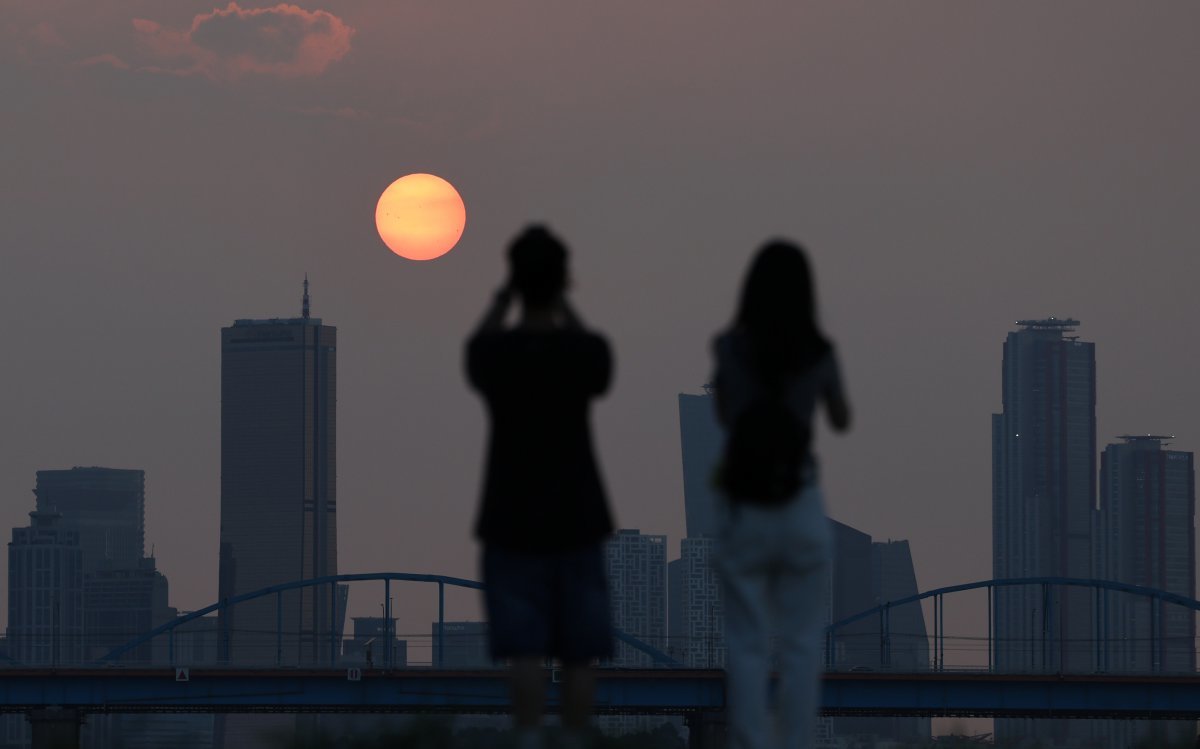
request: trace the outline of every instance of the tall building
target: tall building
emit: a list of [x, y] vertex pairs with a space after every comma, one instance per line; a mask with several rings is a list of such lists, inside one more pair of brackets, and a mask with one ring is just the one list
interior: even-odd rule
[[[1052, 319], [1020, 321], [1021, 330], [1008, 333], [1003, 355], [1003, 411], [992, 416], [993, 478], [993, 577], [997, 579], [1040, 576], [1091, 577], [1092, 531], [1096, 498], [1096, 377], [1094, 344], [1070, 335], [1079, 321]], [[995, 664], [1002, 671], [1090, 671], [1093, 665], [1091, 592], [1083, 589], [1053, 588], [1046, 606], [1039, 585], [996, 589], [994, 610]]]
[[[1163, 436], [1122, 436], [1123, 443], [1108, 445], [1101, 457], [1100, 497], [1096, 574], [1097, 578], [1163, 590], [1188, 598], [1195, 598], [1195, 511], [1194, 454], [1164, 449]], [[1155, 606], [1150, 599], [1112, 593], [1099, 667], [1111, 672], [1195, 672], [1196, 661], [1194, 648], [1195, 620], [1192, 611], [1176, 606]]]
[[724, 641], [724, 607], [720, 581], [712, 564], [714, 539], [708, 536], [681, 539], [681, 558], [677, 560], [680, 582], [677, 607], [680, 611], [681, 624], [674, 629], [678, 632], [677, 643], [672, 649], [684, 666], [702, 668], [723, 668], [725, 661], [726, 648]]
[[[611, 619], [614, 627], [661, 651], [666, 649], [667, 619], [666, 536], [643, 534], [637, 530], [621, 529], [607, 542], [605, 551], [606, 569], [610, 589]], [[634, 649], [627, 644], [618, 642], [615, 649], [612, 665], [620, 667], [650, 667], [652, 662], [649, 656]]]
[[685, 566], [683, 559], [681, 558], [667, 562], [667, 631], [668, 639], [666, 653], [677, 661], [684, 662], [687, 626], [684, 614], [685, 608], [683, 599]]
[[[830, 569], [830, 621], [835, 622], [871, 608], [877, 603], [872, 587], [872, 540], [870, 535], [830, 518], [833, 541], [833, 562]], [[879, 646], [878, 621], [867, 618], [840, 628], [830, 643], [833, 668], [844, 670], [856, 667], [879, 667]]]
[[[1094, 344], [1070, 335], [1079, 324], [1075, 319], [1018, 320], [1019, 330], [1009, 333], [1003, 347], [1002, 384], [1002, 413], [992, 415], [993, 487], [993, 579], [1050, 576], [1088, 578], [1092, 572], [1096, 492], [1096, 373]], [[1044, 597], [1041, 585], [996, 588], [993, 609], [994, 663], [998, 670], [1021, 672], [1091, 672], [1094, 666], [1092, 593], [1086, 588], [1051, 586]], [[1091, 727], [1083, 721], [1003, 719], [995, 722], [997, 742], [1031, 739], [1058, 745], [1090, 739]]]
[[[1187, 598], [1195, 598], [1195, 486], [1193, 453], [1165, 449], [1169, 436], [1121, 436], [1122, 443], [1109, 444], [1101, 455], [1099, 516], [1097, 521], [1095, 573], [1096, 578], [1168, 591]], [[1099, 630], [1098, 670], [1116, 673], [1195, 673], [1195, 613], [1180, 606], [1156, 604], [1151, 598], [1109, 592], [1103, 628]], [[1196, 721], [1104, 721], [1104, 734], [1112, 746], [1159, 745], [1195, 736]]]
[[[928, 634], [921, 605], [917, 602], [893, 608], [889, 610], [889, 637], [887, 663], [882, 665], [894, 671], [911, 672], [928, 670], [930, 666], [930, 652]], [[889, 540], [885, 542], [873, 542], [871, 548], [873, 605], [900, 600], [917, 595], [919, 591], [909, 542], [905, 540]], [[928, 727], [928, 718], [923, 721]]]
[[689, 538], [716, 535], [716, 511], [718, 494], [713, 482], [714, 474], [724, 443], [723, 431], [716, 417], [714, 402], [710, 389], [706, 387], [705, 395], [683, 394], [678, 395], [685, 510], [686, 534]]
[[65, 470], [45, 470], [36, 472], [36, 509], [41, 512], [56, 512], [62, 515], [62, 526], [77, 528], [85, 575], [95, 570], [104, 562], [136, 566], [144, 554], [144, 536], [145, 482], [144, 471], [95, 467], [76, 467]]
[[13, 529], [8, 551], [8, 616], [7, 641], [9, 657], [18, 664], [33, 666], [62, 666], [79, 664], [83, 657], [83, 570], [78, 530], [65, 525], [57, 513], [36, 511], [30, 513], [30, 527]]
[[[923, 611], [919, 601], [889, 609], [887, 651], [879, 668], [909, 673], [928, 670], [930, 666], [930, 651]], [[871, 548], [873, 605], [900, 600], [917, 595], [919, 591], [909, 542], [905, 540], [890, 540], [885, 542], [873, 542]], [[930, 717], [906, 716], [891, 716], [869, 719], [874, 724], [870, 732], [895, 740], [928, 741], [932, 735]]]
[[[302, 317], [286, 319], [240, 320], [221, 330], [221, 507], [219, 596], [227, 598], [277, 584], [337, 574], [336, 505], [336, 328], [310, 316], [306, 279]], [[272, 596], [236, 605], [219, 626], [231, 634], [223, 656], [233, 662], [276, 662], [277, 615], [282, 622], [282, 660], [286, 665], [329, 662], [331, 621], [336, 615], [336, 595], [323, 586], [283, 593], [281, 615]]]

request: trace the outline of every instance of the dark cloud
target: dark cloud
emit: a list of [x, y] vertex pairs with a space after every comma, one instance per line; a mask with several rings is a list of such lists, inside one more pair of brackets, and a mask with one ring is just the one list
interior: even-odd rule
[[183, 75], [201, 75], [214, 80], [235, 80], [247, 75], [294, 77], [319, 75], [332, 63], [344, 57], [349, 51], [355, 30], [333, 14], [322, 10], [310, 11], [294, 5], [280, 4], [270, 8], [244, 9], [232, 1], [227, 7], [196, 16], [187, 31], [173, 30], [148, 19], [134, 19], [133, 26], [158, 63], [143, 69]]

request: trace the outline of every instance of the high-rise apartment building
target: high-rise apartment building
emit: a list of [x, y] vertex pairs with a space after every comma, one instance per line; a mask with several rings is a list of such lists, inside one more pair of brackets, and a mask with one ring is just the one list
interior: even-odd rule
[[[639, 530], [621, 529], [605, 545], [606, 570], [610, 592], [611, 618], [614, 627], [661, 651], [666, 650], [667, 618], [666, 535], [642, 534]], [[648, 667], [652, 665], [650, 657], [621, 642], [616, 642], [612, 665], [622, 667]]]
[[65, 525], [58, 513], [35, 511], [30, 513], [30, 527], [13, 529], [8, 551], [8, 613], [7, 644], [9, 657], [19, 664], [31, 666], [62, 666], [79, 664], [83, 657], [83, 566], [78, 530]]
[[723, 432], [716, 416], [713, 396], [707, 387], [705, 394], [682, 394], [678, 396], [685, 507], [686, 535], [695, 538], [716, 533], [716, 512], [718, 493], [713, 483], [714, 475], [724, 442]]
[[[1076, 319], [1018, 320], [1019, 330], [1009, 333], [1003, 347], [1002, 413], [992, 415], [993, 487], [993, 579], [1050, 576], [1088, 578], [1092, 572], [1096, 492], [1096, 373], [1094, 344], [1074, 337]], [[1094, 666], [1092, 593], [1085, 588], [1058, 586], [1015, 586], [995, 589], [993, 610], [994, 664], [1001, 671], [1090, 672]], [[1037, 740], [1065, 745], [1090, 738], [1091, 726], [1081, 721], [996, 720], [996, 741]]]
[[[240, 320], [221, 330], [221, 503], [219, 596], [227, 598], [277, 584], [332, 575], [337, 573], [336, 503], [336, 328], [310, 316], [306, 281], [302, 317], [286, 319]], [[233, 662], [275, 662], [279, 656], [285, 664], [329, 662], [331, 622], [336, 616], [338, 594], [323, 586], [284, 592], [279, 612], [274, 596], [238, 604], [219, 625], [230, 636], [223, 655]], [[277, 621], [282, 621], [282, 655], [277, 654]]]
[[[1095, 578], [1162, 590], [1195, 599], [1195, 486], [1193, 453], [1165, 449], [1170, 436], [1121, 436], [1122, 443], [1109, 444], [1101, 455], [1095, 565]], [[1098, 629], [1097, 670], [1115, 673], [1195, 673], [1195, 617], [1193, 611], [1140, 596], [1111, 592], [1104, 594], [1104, 621]], [[1164, 745], [1187, 741], [1196, 735], [1196, 721], [1114, 721], [1100, 721], [1096, 727], [1109, 746]]]
[[[993, 479], [993, 577], [997, 579], [1042, 576], [1090, 578], [1093, 552], [1092, 531], [1096, 499], [1096, 377], [1094, 344], [1070, 335], [1079, 321], [1054, 319], [1018, 321], [1022, 329], [1009, 333], [1003, 349], [1003, 411], [992, 416]], [[1092, 668], [1092, 617], [1091, 592], [1077, 588], [1052, 588], [1045, 603], [1039, 586], [997, 588], [994, 597], [995, 666], [1006, 671], [1086, 671]]]
[[[1108, 445], [1101, 456], [1100, 493], [1096, 571], [1097, 578], [1167, 591], [1190, 599], [1195, 597], [1195, 494], [1193, 453], [1163, 449], [1168, 436], [1122, 436], [1123, 443]], [[1152, 599], [1109, 593], [1108, 616], [1100, 650], [1100, 669], [1113, 672], [1195, 672], [1195, 614], [1182, 607], [1155, 603]]]
[[726, 648], [724, 641], [724, 610], [721, 584], [712, 563], [715, 540], [707, 535], [697, 538], [685, 538], [681, 540], [681, 558], [676, 561], [680, 586], [676, 608], [680, 613], [681, 622], [673, 630], [678, 635], [673, 635], [672, 654], [686, 666], [701, 668], [723, 668], [725, 661]]
[[144, 540], [145, 480], [144, 471], [98, 467], [75, 467], [70, 469], [38, 471], [36, 475], [36, 507], [39, 512], [60, 513], [63, 527], [74, 527], [78, 531], [85, 575], [95, 570], [104, 562], [120, 565], [137, 565], [144, 555]]

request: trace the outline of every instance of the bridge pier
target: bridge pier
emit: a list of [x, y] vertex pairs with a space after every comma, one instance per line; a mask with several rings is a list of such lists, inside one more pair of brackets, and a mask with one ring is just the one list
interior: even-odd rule
[[31, 749], [80, 749], [80, 728], [84, 718], [81, 712], [76, 708], [48, 707], [29, 711], [25, 716], [31, 725]]
[[688, 749], [724, 749], [727, 743], [725, 713], [718, 711], [699, 711], [686, 714], [685, 723], [689, 730]]

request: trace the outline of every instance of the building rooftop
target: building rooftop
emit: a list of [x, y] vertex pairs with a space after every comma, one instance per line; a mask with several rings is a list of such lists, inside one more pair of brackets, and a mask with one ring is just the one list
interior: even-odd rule
[[279, 318], [257, 319], [237, 319], [234, 323], [233, 327], [265, 326], [276, 325], [308, 325], [319, 326], [323, 324], [321, 318], [301, 317], [295, 318]]
[[1019, 320], [1014, 323], [1028, 330], [1054, 330], [1062, 332], [1073, 332], [1076, 327], [1080, 325], [1080, 321], [1070, 318], [1059, 319], [1051, 316], [1050, 318], [1038, 320]]

